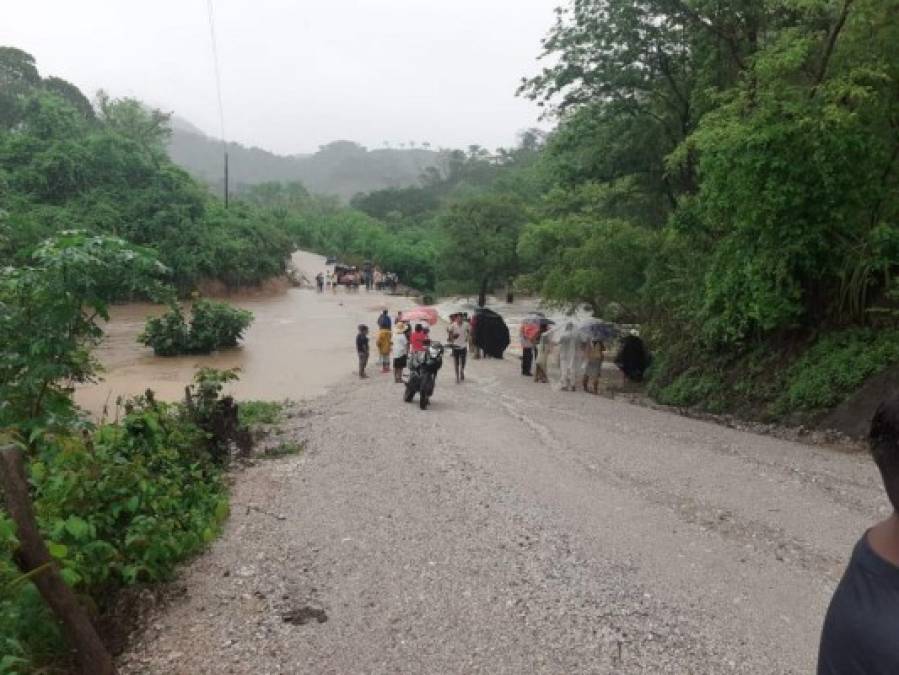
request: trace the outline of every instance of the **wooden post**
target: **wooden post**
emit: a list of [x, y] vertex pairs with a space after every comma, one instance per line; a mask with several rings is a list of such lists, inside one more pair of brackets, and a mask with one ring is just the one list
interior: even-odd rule
[[18, 567], [25, 574], [43, 567], [32, 579], [44, 600], [61, 624], [64, 636], [74, 653], [83, 675], [115, 675], [115, 667], [111, 656], [103, 644], [86, 611], [79, 603], [72, 589], [64, 582], [40, 534], [34, 514], [26, 476], [24, 456], [20, 448], [7, 446], [0, 448], [0, 483], [6, 508], [17, 529], [17, 536], [20, 544], [15, 556]]

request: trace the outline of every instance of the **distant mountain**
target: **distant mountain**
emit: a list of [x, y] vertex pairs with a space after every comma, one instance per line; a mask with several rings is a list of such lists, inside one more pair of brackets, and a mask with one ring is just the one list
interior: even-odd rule
[[[232, 190], [239, 191], [241, 185], [254, 184], [271, 181], [301, 181], [310, 192], [337, 195], [347, 200], [355, 194], [390, 187], [403, 187], [416, 184], [426, 167], [441, 165], [442, 153], [423, 148], [369, 150], [358, 144], [348, 141], [336, 141], [323, 146], [315, 154], [286, 156], [275, 154], [257, 147], [248, 147], [235, 143], [228, 143], [230, 181]], [[197, 128], [185, 120], [176, 117], [172, 119], [173, 132], [168, 149], [171, 159], [197, 178], [221, 191], [223, 182], [223, 150], [221, 142], [204, 134]]]

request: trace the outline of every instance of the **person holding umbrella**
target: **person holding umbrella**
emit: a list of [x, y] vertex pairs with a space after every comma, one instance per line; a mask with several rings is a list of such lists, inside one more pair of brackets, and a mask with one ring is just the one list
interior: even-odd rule
[[541, 313], [536, 312], [522, 319], [520, 330], [520, 337], [522, 348], [522, 375], [531, 376], [531, 367], [534, 360], [539, 358], [539, 350], [538, 345], [542, 336], [553, 322], [549, 320]]

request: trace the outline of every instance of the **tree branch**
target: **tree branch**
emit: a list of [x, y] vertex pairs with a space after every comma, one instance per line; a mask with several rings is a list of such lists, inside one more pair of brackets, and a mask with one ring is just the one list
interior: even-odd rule
[[7, 512], [16, 526], [19, 545], [15, 558], [18, 567], [25, 574], [32, 574], [31, 579], [45, 601], [62, 625], [63, 634], [73, 650], [80, 669], [84, 675], [115, 675], [115, 669], [112, 658], [100, 639], [85, 610], [79, 603], [74, 593], [61, 577], [40, 533], [34, 513], [25, 472], [24, 454], [19, 447], [0, 447], [0, 483]]
[[837, 40], [844, 26], [854, 0], [844, 0], [842, 9], [836, 23], [831, 30], [827, 40], [824, 53], [810, 94], [810, 99], [815, 96], [826, 75], [827, 70], [836, 45]]

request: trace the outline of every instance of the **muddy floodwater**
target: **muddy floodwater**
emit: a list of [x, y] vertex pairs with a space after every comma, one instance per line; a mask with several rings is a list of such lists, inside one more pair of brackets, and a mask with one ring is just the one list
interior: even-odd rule
[[[354, 342], [357, 324], [366, 322], [373, 330], [381, 308], [386, 307], [392, 312], [414, 305], [411, 299], [363, 291], [348, 293], [342, 288], [336, 293], [319, 294], [311, 289], [290, 288], [285, 290], [235, 296], [227, 299], [232, 304], [253, 311], [255, 318], [239, 347], [201, 356], [155, 357], [151, 350], [136, 342], [148, 315], [161, 314], [166, 308], [151, 304], [135, 303], [112, 307], [110, 322], [104, 326], [105, 338], [96, 354], [104, 369], [101, 382], [80, 387], [76, 393], [76, 401], [94, 416], [115, 415], [115, 399], [143, 393], [149, 387], [163, 400], [179, 399], [199, 367], [240, 368], [240, 380], [229, 388], [231, 392], [242, 399], [301, 400], [320, 395], [353, 372], [356, 365]], [[298, 251], [293, 257], [294, 265], [311, 279], [326, 268], [324, 258]]]
[[[228, 303], [253, 311], [254, 320], [239, 347], [209, 354], [174, 357], [158, 357], [136, 341], [148, 316], [162, 314], [167, 308], [147, 303], [132, 303], [112, 307], [110, 322], [103, 326], [105, 338], [95, 353], [104, 369], [99, 382], [79, 387], [75, 400], [95, 418], [115, 417], [116, 399], [141, 394], [149, 388], [162, 400], [180, 399], [198, 368], [240, 369], [240, 380], [228, 388], [238, 399], [285, 400], [299, 401], [321, 395], [354, 372], [357, 365], [354, 340], [358, 324], [365, 323], [371, 330], [373, 358], [377, 316], [385, 306], [393, 317], [397, 311], [414, 306], [414, 299], [361, 290], [352, 294], [341, 288], [321, 294], [309, 288], [273, 288], [226, 297]], [[521, 317], [541, 307], [537, 299], [521, 298], [511, 305], [491, 297], [487, 304], [504, 315], [513, 336], [507, 356], [514, 361], [521, 353], [517, 333]], [[327, 268], [324, 257], [297, 251], [293, 256], [293, 264], [309, 279]], [[474, 298], [453, 298], [438, 305], [439, 314], [445, 319], [452, 311], [470, 311]], [[438, 340], [444, 336], [445, 330], [442, 324], [433, 330]], [[554, 319], [563, 320], [562, 314], [550, 314]]]

